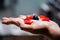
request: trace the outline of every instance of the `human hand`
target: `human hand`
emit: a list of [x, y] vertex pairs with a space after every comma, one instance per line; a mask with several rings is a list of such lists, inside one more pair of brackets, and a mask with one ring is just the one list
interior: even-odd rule
[[[3, 16], [2, 21], [4, 24], [8, 23], [17, 25], [19, 27], [24, 30], [34, 33], [41, 33], [40, 30], [40, 29], [44, 29], [44, 28], [48, 30], [50, 34], [54, 36], [55, 35], [60, 35], [60, 29], [58, 25], [59, 24], [57, 24], [54, 22], [50, 20], [49, 22], [47, 21], [35, 20], [31, 20], [32, 22], [32, 24], [30, 25], [24, 23], [24, 18], [25, 20], [26, 16], [20, 16], [17, 18], [8, 18], [4, 17]], [[45, 32], [45, 34], [46, 34], [46, 33]]]

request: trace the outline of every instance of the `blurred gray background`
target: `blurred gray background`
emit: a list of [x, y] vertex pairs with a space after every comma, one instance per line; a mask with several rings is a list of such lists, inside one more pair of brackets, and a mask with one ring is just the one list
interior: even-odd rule
[[0, 11], [0, 19], [4, 16], [10, 17], [13, 16], [18, 16], [23, 14], [24, 15], [28, 14], [29, 16], [29, 14], [32, 15], [32, 13], [38, 13], [39, 11], [39, 9], [40, 5], [46, 2], [46, 0], [5, 0], [4, 4], [5, 8], [4, 10]]

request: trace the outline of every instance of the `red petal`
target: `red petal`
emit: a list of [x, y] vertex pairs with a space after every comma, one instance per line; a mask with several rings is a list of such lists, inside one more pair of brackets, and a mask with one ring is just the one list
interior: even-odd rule
[[48, 21], [51, 20], [47, 17], [46, 16], [45, 21]]
[[46, 16], [42, 15], [38, 16], [41, 18], [39, 19], [45, 20]]
[[24, 20], [29, 20], [33, 19], [33, 16], [26, 16], [26, 19]]
[[30, 24], [33, 23], [29, 20], [24, 20], [25, 24]]

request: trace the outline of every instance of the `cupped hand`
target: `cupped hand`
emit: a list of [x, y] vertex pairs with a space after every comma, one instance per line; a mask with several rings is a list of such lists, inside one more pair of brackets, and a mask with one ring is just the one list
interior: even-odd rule
[[[51, 21], [47, 21], [35, 20], [31, 20], [32, 22], [32, 24], [28, 25], [30, 24], [26, 24], [25, 25], [24, 20], [26, 17], [27, 16], [22, 15], [17, 18], [11, 18], [3, 17], [2, 19], [2, 23], [7, 24], [5, 23], [9, 24], [8, 23], [17, 25], [19, 27], [23, 30], [24, 30], [34, 33], [39, 33], [46, 34], [46, 31], [45, 33], [44, 30], [47, 31], [52, 35], [54, 36], [55, 35], [60, 35], [60, 29], [57, 23], [54, 22], [50, 20]], [[43, 31], [39, 31], [42, 29], [44, 29]], [[45, 30], [46, 29], [48, 30]]]

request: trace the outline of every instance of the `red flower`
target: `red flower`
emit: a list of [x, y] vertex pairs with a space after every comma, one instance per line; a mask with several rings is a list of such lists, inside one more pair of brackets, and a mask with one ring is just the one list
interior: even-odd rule
[[38, 16], [41, 17], [39, 18], [43, 20], [41, 21], [47, 21], [51, 20], [47, 17], [43, 15]]
[[31, 24], [33, 22], [30, 20], [24, 20], [25, 24]]
[[33, 18], [33, 16], [26, 16], [26, 19], [24, 19], [25, 24], [31, 24], [33, 22], [31, 21]]
[[33, 19], [33, 16], [26, 16], [26, 19], [24, 20], [29, 20]]

